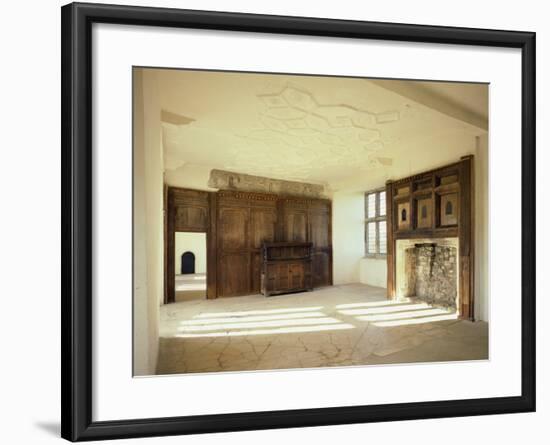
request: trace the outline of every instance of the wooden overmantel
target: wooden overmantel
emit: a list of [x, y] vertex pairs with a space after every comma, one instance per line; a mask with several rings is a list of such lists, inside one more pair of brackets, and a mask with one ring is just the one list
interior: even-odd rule
[[458, 276], [459, 274], [458, 303], [459, 316], [463, 319], [474, 320], [474, 187], [473, 154], [461, 158], [459, 162], [404, 178], [386, 181], [387, 229], [387, 294], [390, 299], [396, 298], [396, 241], [400, 239], [421, 239], [458, 238], [459, 243]]

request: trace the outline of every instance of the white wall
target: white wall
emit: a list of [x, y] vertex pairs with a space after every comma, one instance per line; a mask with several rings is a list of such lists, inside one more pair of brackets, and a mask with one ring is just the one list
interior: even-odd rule
[[332, 223], [333, 241], [333, 278], [334, 284], [361, 283], [379, 287], [386, 287], [387, 272], [386, 259], [365, 258], [365, 251], [364, 232], [365, 228], [364, 199], [364, 192], [358, 192], [349, 193], [343, 192], [334, 192], [333, 197], [333, 219]]
[[134, 252], [134, 369], [134, 375], [147, 375], [155, 372], [158, 354], [159, 322], [159, 306], [162, 300], [163, 286], [163, 167], [160, 119], [160, 108], [155, 73], [137, 70], [134, 73]]
[[195, 256], [195, 273], [206, 273], [206, 259], [207, 255], [206, 246], [206, 233], [176, 232], [175, 237], [175, 271], [178, 275], [181, 271], [181, 255], [188, 251], [192, 252]]
[[387, 288], [387, 261], [385, 258], [381, 259], [377, 258], [368, 258], [366, 257], [361, 259], [360, 264], [360, 283], [367, 284], [373, 286]]
[[364, 194], [359, 192], [349, 193], [339, 192], [335, 192], [333, 196], [332, 207], [333, 262], [333, 280], [334, 284], [338, 284], [355, 283], [359, 282], [359, 266], [361, 259], [364, 255]]
[[489, 321], [489, 310], [490, 300], [488, 284], [489, 282], [489, 273], [488, 234], [489, 229], [488, 224], [489, 220], [488, 215], [489, 198], [488, 193], [488, 138], [486, 134], [477, 138], [477, 143], [476, 152], [474, 156], [475, 182], [475, 226], [474, 239], [475, 252], [474, 257], [475, 303], [474, 305], [475, 319]]

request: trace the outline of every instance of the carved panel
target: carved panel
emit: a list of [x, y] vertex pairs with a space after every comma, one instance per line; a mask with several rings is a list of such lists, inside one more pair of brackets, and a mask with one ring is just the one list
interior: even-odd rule
[[264, 177], [219, 170], [211, 170], [208, 186], [214, 188], [225, 190], [237, 190], [251, 192], [261, 192], [295, 196], [304, 196], [316, 198], [322, 197], [324, 193], [324, 185], [311, 184], [293, 181], [281, 180]]
[[331, 284], [330, 269], [330, 256], [329, 252], [319, 251], [312, 254], [312, 269], [313, 287], [327, 286]]
[[423, 198], [416, 201], [416, 227], [420, 229], [428, 229], [432, 228], [433, 202], [431, 198]]
[[287, 210], [285, 215], [284, 222], [285, 230], [284, 228], [285, 238], [286, 241], [301, 242], [307, 242], [307, 211], [296, 210], [292, 210]]
[[192, 205], [177, 205], [175, 209], [175, 231], [179, 231], [183, 232], [188, 231], [197, 231], [206, 232], [208, 225], [208, 209], [206, 206]]
[[330, 243], [329, 234], [329, 214], [325, 212], [310, 212], [309, 219], [310, 217], [310, 241], [312, 242], [316, 249], [321, 249], [329, 247]]
[[263, 242], [271, 242], [275, 240], [275, 235], [277, 216], [275, 209], [266, 209], [252, 208], [250, 215], [250, 232], [251, 246], [256, 249], [260, 249]]
[[235, 250], [247, 248], [247, 243], [248, 239], [247, 235], [248, 215], [248, 209], [244, 208], [237, 208], [228, 207], [219, 209], [218, 234], [221, 250]]
[[397, 204], [397, 226], [399, 230], [408, 230], [410, 227], [410, 202], [402, 202]]
[[262, 286], [262, 293], [267, 296], [270, 295], [309, 290], [312, 288], [311, 273], [311, 253], [312, 247], [311, 243], [274, 242], [276, 243], [267, 243], [263, 245]]
[[260, 293], [261, 289], [261, 277], [262, 257], [261, 252], [251, 253], [251, 293], [254, 294]]
[[226, 254], [221, 257], [219, 263], [219, 275], [221, 280], [219, 290], [219, 296], [231, 296], [246, 295], [250, 293], [249, 270], [250, 272], [249, 253], [236, 253], [234, 254]]
[[440, 218], [441, 226], [449, 226], [458, 224], [458, 193], [449, 193], [441, 196], [440, 201]]

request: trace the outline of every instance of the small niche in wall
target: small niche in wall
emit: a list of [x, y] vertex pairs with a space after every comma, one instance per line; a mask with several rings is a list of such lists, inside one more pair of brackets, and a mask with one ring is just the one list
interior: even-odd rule
[[402, 202], [397, 204], [398, 226], [398, 230], [406, 230], [410, 228], [410, 207], [409, 202]]

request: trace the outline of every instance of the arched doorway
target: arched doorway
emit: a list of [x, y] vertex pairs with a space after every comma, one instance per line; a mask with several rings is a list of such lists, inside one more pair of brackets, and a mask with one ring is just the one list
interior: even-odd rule
[[188, 252], [184, 252], [181, 256], [181, 274], [194, 274], [195, 272], [195, 256], [192, 252], [186, 251]]

